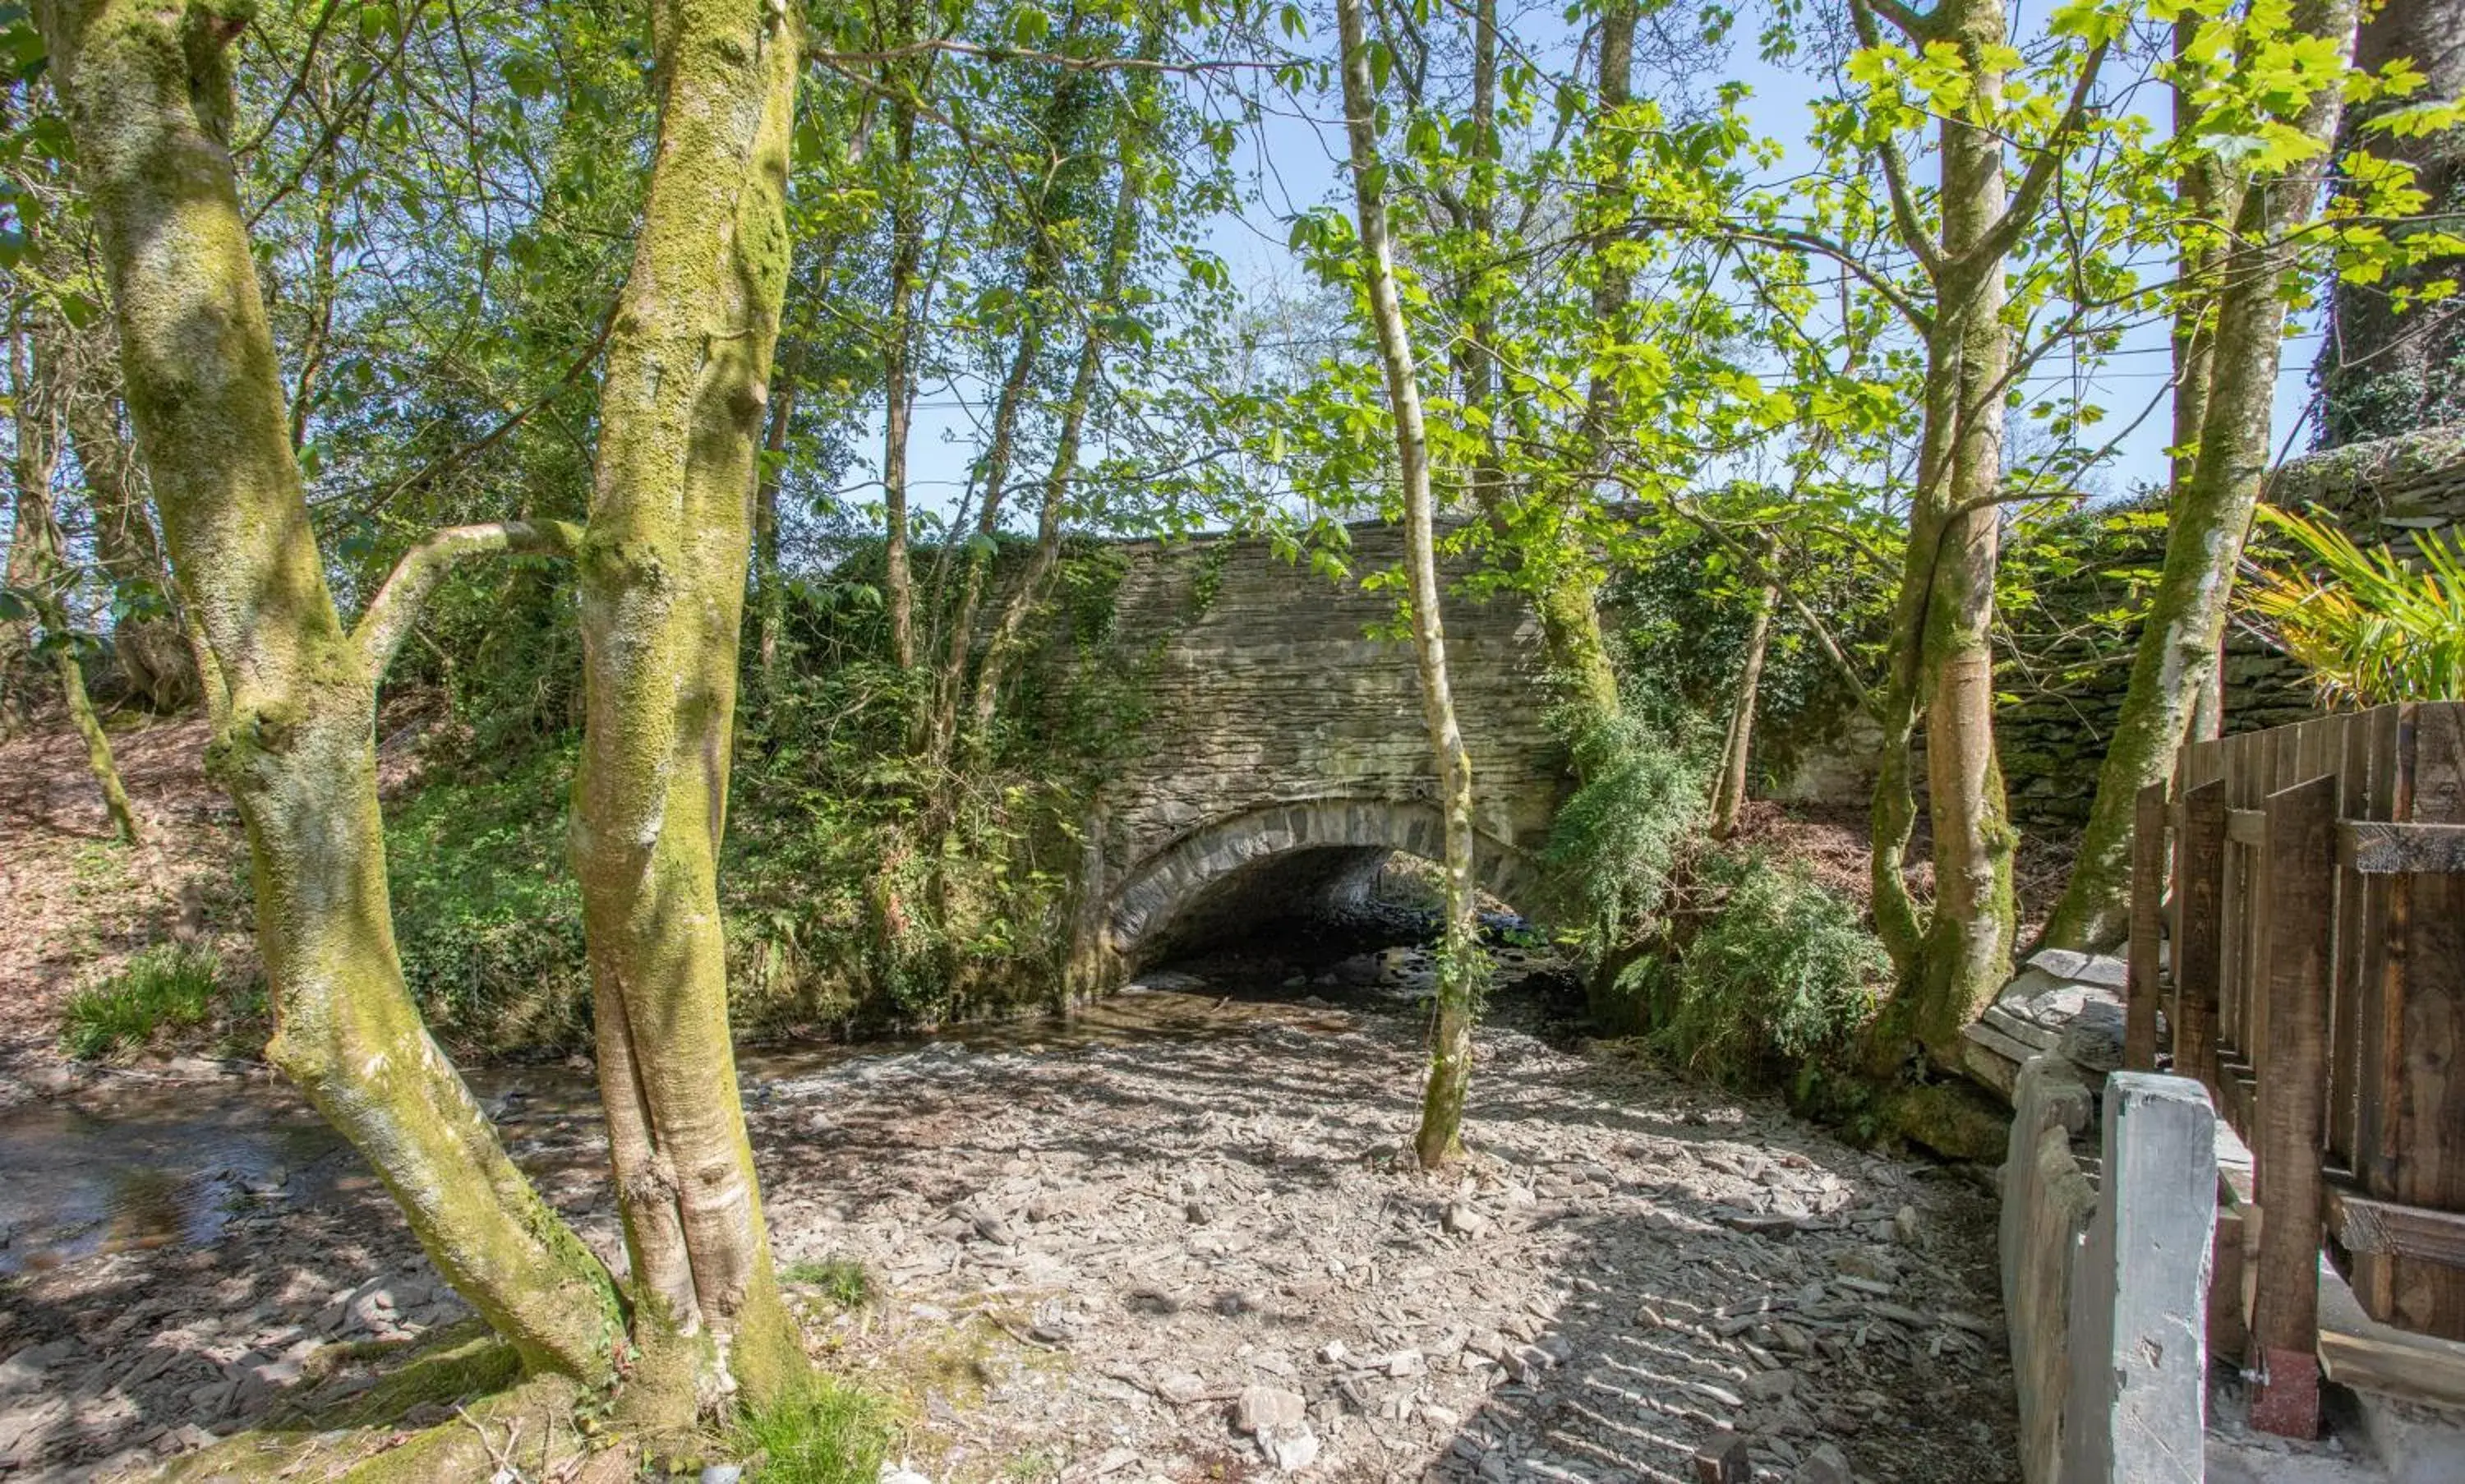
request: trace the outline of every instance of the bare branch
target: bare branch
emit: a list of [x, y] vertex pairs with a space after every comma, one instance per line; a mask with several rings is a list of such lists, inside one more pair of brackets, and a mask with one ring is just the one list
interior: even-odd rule
[[584, 535], [582, 525], [565, 521], [509, 521], [439, 529], [403, 556], [366, 609], [350, 637], [373, 677], [381, 677], [409, 632], [429, 594], [455, 563], [470, 557], [498, 553], [574, 557]]

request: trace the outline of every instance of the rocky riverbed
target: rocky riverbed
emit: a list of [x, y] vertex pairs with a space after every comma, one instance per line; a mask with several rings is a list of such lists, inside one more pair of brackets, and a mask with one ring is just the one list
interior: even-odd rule
[[[1208, 979], [1167, 976], [1064, 1026], [832, 1058], [748, 1057], [747, 1101], [782, 1264], [853, 1259], [873, 1275], [874, 1300], [817, 1321], [813, 1339], [830, 1363], [904, 1400], [909, 1465], [937, 1480], [1446, 1479], [1604, 1484], [1698, 1478], [1698, 1455], [1736, 1447], [1755, 1481], [2014, 1479], [2012, 1397], [1992, 1274], [1992, 1201], [1967, 1173], [1857, 1152], [1770, 1105], [1703, 1090], [1613, 1049], [1562, 1046], [1505, 994], [1480, 1040], [1467, 1169], [1435, 1181], [1410, 1166], [1423, 1023], [1407, 1006], [1421, 965], [1404, 951], [1361, 985], [1285, 987], [1345, 1003], [1232, 998]], [[288, 1144], [297, 1163], [220, 1152], [209, 1221], [131, 1226], [107, 1213], [76, 1235], [12, 1236], [0, 1307], [0, 1478], [79, 1479], [135, 1472], [310, 1394], [328, 1401], [366, 1384], [369, 1358], [464, 1316], [347, 1151]], [[599, 1131], [579, 1076], [539, 1074], [486, 1088], [516, 1153], [603, 1251], [615, 1252]], [[300, 1123], [276, 1091], [250, 1084], [244, 1096], [278, 1131]]]

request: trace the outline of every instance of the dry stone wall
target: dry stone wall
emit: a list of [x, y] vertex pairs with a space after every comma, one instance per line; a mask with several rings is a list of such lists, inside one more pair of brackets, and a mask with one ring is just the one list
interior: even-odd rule
[[[2032, 823], [2083, 824], [2093, 800], [2099, 768], [2128, 684], [2136, 632], [2119, 632], [2093, 618], [2128, 601], [2134, 578], [2152, 577], [2164, 563], [2165, 532], [2161, 521], [2110, 521], [2084, 560], [2040, 589], [2033, 609], [2011, 616], [2012, 640], [2000, 681], [2010, 699], [1997, 714], [1997, 742], [2015, 814]], [[2453, 529], [2465, 521], [2465, 427], [2451, 427], [2335, 450], [2291, 462], [2271, 478], [2269, 501], [2286, 508], [2319, 507], [2337, 517], [2360, 544], [2388, 543], [2404, 553], [2414, 531]], [[2301, 667], [2254, 633], [2238, 627], [2230, 632], [2225, 655], [2226, 730], [2238, 733], [2285, 724], [2316, 714], [2316, 701]]]

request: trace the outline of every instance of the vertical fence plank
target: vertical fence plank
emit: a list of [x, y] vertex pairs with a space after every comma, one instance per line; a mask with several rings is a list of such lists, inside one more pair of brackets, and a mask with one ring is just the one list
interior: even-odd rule
[[[2358, 986], [2356, 1024], [2356, 1128], [2350, 1166], [2367, 1193], [2388, 1199], [2395, 1185], [2398, 1094], [2391, 1091], [2387, 1074], [2404, 1037], [2392, 1021], [2404, 998], [2391, 992], [2391, 941], [2394, 877], [2366, 877], [2361, 930], [2362, 977]], [[2411, 794], [2405, 781], [2411, 730], [2404, 705], [2386, 705], [2366, 712], [2372, 763], [2365, 818], [2375, 821], [2398, 820], [2399, 794]], [[2357, 1298], [2367, 1314], [2384, 1321], [2394, 1313], [2393, 1269], [2387, 1253], [2352, 1253], [2351, 1282]]]
[[2254, 1180], [2259, 1219], [2252, 1345], [2263, 1375], [2251, 1407], [2253, 1427], [2284, 1436], [2316, 1437], [2320, 1414], [2317, 1351], [2321, 1152], [2326, 1093], [2326, 991], [2331, 941], [2336, 782], [2322, 776], [2270, 794], [2267, 803], [2264, 981], [2269, 1039], [2259, 1051]]
[[[2365, 907], [2368, 878], [2354, 870], [2341, 870], [2338, 883], [2335, 952], [2330, 999], [2330, 1096], [2327, 1144], [2332, 1163], [2354, 1170], [2361, 1065], [2358, 1022], [2365, 958]], [[2335, 717], [2340, 787], [2338, 817], [2342, 820], [2368, 819], [2373, 756], [2370, 746], [2370, 716], [2366, 713]]]
[[2176, 1072], [2207, 1084], [2220, 1111], [2227, 1105], [2218, 1094], [2219, 975], [2223, 932], [2222, 900], [2226, 817], [2224, 780], [2213, 778], [2187, 790], [2184, 797], [2184, 823], [2178, 849], [2181, 935], [2173, 946], [2177, 1009], [2174, 1017]]
[[[2246, 1028], [2239, 986], [2239, 969], [2246, 941], [2247, 852], [2221, 839], [2219, 897], [2220, 929], [2216, 965], [2217, 1013], [2214, 1055], [2220, 1071], [2216, 1092], [2220, 1111], [2240, 1125], [2240, 1114], [2232, 1109], [2224, 1096], [2225, 1068], [2240, 1061]], [[2221, 808], [2248, 808], [2243, 792], [2250, 770], [2247, 733], [2220, 741], [2218, 761]]]
[[2123, 1066], [2131, 1071], [2155, 1071], [2159, 1018], [2161, 910], [2165, 876], [2167, 788], [2163, 782], [2145, 786], [2137, 796], [2134, 838], [2126, 989]]
[[[2400, 1002], [2389, 1008], [2389, 1027], [2403, 1035], [2394, 1072], [2399, 1094], [2393, 1198], [2405, 1204], [2446, 1211], [2465, 1210], [2465, 1069], [2455, 1065], [2460, 1045], [2465, 1045], [2465, 876], [2419, 874], [2392, 877], [2391, 892], [2402, 906], [2391, 912], [2391, 989]], [[2465, 824], [2465, 703], [2422, 703], [2414, 708], [2406, 817], [2419, 824]], [[2392, 1320], [2407, 1329], [2450, 1339], [2465, 1339], [2465, 1272], [2419, 1258], [2398, 1258], [2391, 1263]]]

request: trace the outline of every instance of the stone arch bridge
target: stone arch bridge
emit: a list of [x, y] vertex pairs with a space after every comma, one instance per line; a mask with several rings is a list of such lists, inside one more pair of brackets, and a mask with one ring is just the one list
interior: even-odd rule
[[[1144, 715], [1127, 764], [1097, 792], [1080, 879], [1077, 963], [1104, 979], [1134, 970], [1228, 930], [1313, 903], [1359, 899], [1390, 853], [1440, 855], [1441, 825], [1413, 656], [1407, 641], [1371, 636], [1397, 615], [1397, 589], [1362, 590], [1358, 575], [1396, 567], [1403, 558], [1400, 528], [1367, 523], [1351, 527], [1353, 579], [1338, 584], [1282, 559], [1263, 538], [1130, 544], [1108, 640], [1073, 663], [1138, 667]], [[1539, 853], [1567, 783], [1566, 751], [1547, 730], [1540, 626], [1520, 599], [1503, 594], [1482, 603], [1452, 596], [1445, 612], [1452, 689], [1474, 767], [1478, 874], [1487, 892], [1519, 908], [1535, 900]]]

